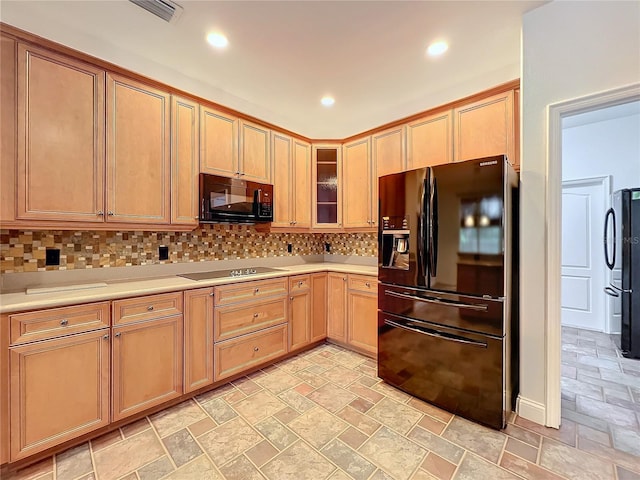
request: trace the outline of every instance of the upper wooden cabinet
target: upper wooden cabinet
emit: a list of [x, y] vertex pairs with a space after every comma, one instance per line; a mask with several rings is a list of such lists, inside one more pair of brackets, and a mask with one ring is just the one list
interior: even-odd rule
[[401, 172], [405, 170], [406, 159], [404, 129], [404, 125], [401, 125], [375, 134], [371, 137], [374, 165], [377, 165], [377, 177], [389, 174]]
[[200, 110], [200, 172], [226, 176], [235, 176], [238, 172], [238, 118], [201, 105]]
[[343, 145], [343, 195], [344, 199], [343, 226], [346, 228], [375, 226], [377, 215], [373, 213], [377, 206], [377, 197], [376, 193], [377, 179], [371, 156], [371, 140], [369, 136]]
[[437, 114], [427, 116], [414, 121], [407, 124], [406, 129], [407, 155], [407, 170], [437, 165], [453, 161], [453, 144], [452, 140], [453, 136], [453, 117], [451, 109]]
[[170, 94], [115, 74], [107, 74], [107, 222], [146, 224], [170, 224]]
[[16, 160], [17, 120], [16, 116], [17, 108], [16, 88], [17, 78], [16, 74], [17, 42], [12, 38], [2, 35], [0, 39], [0, 158], [0, 222], [14, 221], [16, 214]]
[[311, 211], [311, 145], [278, 132], [271, 132], [271, 154], [273, 171], [272, 176], [274, 187], [274, 220], [271, 227], [310, 227]]
[[171, 136], [172, 142], [171, 149], [171, 223], [198, 226], [198, 204], [199, 140], [199, 107], [197, 103], [183, 98], [173, 96], [171, 104]]
[[[46, 220], [104, 222], [104, 133], [105, 125], [104, 112], [105, 72], [95, 66], [36, 47], [18, 44], [17, 159], [17, 218], [24, 220]], [[132, 165], [146, 176], [148, 171], [143, 166], [138, 167], [140, 158]], [[3, 121], [6, 108], [3, 103]]]
[[312, 148], [313, 154], [313, 227], [342, 227], [342, 189], [341, 146], [333, 144], [314, 144]]
[[461, 107], [454, 109], [454, 161], [460, 161], [496, 155], [506, 154], [513, 165], [515, 160], [513, 90], [509, 90]]
[[238, 174], [242, 179], [247, 180], [264, 183], [271, 183], [270, 138], [270, 130], [256, 124], [242, 120], [240, 120], [240, 135], [239, 139], [240, 145], [238, 163]]

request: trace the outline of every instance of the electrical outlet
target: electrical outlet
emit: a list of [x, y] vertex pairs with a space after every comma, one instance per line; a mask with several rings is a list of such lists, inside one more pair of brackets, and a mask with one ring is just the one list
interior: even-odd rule
[[159, 260], [167, 260], [169, 259], [169, 255], [168, 246], [160, 246], [159, 249]]
[[60, 249], [47, 249], [46, 251], [45, 264], [47, 266], [56, 266], [60, 265]]
[[331, 244], [329, 243], [325, 243], [325, 250], [326, 252], [330, 252], [331, 246]]
[[288, 253], [292, 253], [293, 248], [291, 243], [288, 243], [287, 245], [287, 249]]

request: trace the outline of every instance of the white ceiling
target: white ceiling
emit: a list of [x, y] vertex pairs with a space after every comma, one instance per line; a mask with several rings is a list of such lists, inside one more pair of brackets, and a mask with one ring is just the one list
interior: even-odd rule
[[[520, 43], [522, 14], [546, 2], [540, 1], [254, 1], [206, 1], [178, 0], [185, 10], [177, 22], [169, 24], [125, 0], [95, 1], [59, 1], [1, 0], [0, 19], [4, 22], [93, 55], [173, 86], [314, 139], [341, 139], [520, 77]], [[222, 30], [229, 39], [229, 47], [223, 52], [213, 50], [205, 41], [205, 35], [214, 29]], [[425, 49], [435, 39], [446, 39], [450, 45], [449, 51], [439, 59], [426, 58]], [[336, 97], [336, 104], [332, 108], [321, 107], [319, 100], [327, 92]]]

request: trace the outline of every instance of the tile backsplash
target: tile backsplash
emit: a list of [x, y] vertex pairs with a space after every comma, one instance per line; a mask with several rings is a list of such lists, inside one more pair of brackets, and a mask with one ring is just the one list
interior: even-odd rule
[[[203, 225], [190, 232], [95, 231], [40, 231], [0, 230], [0, 274], [9, 273], [133, 266], [166, 263], [174, 263], [321, 254], [325, 253], [325, 244], [329, 242], [331, 254], [366, 256], [377, 256], [377, 237], [375, 233], [322, 234], [318, 233], [259, 233], [252, 225]], [[60, 265], [45, 265], [46, 249], [60, 249]], [[159, 261], [159, 246], [168, 246], [170, 259]], [[292, 252], [288, 254], [287, 245], [292, 244]]]

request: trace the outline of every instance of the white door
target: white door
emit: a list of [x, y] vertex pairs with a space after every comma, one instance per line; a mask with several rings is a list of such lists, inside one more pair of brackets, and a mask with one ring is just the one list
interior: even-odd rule
[[604, 259], [603, 238], [604, 218], [609, 190], [609, 177], [562, 182], [562, 274], [561, 287], [562, 325], [605, 332], [608, 325], [606, 299], [603, 289], [608, 283]]

